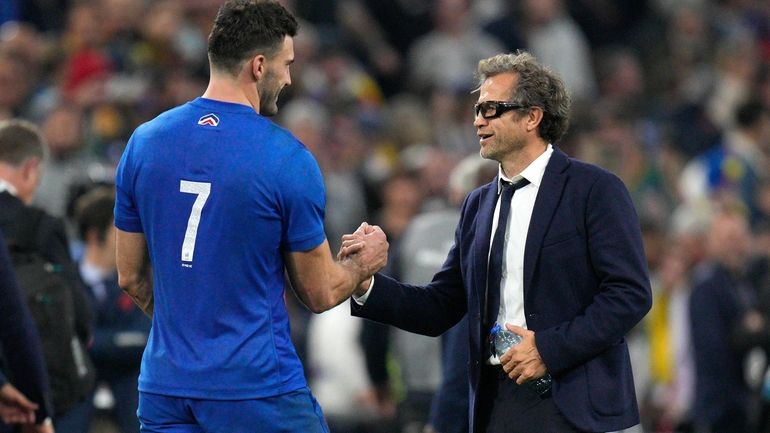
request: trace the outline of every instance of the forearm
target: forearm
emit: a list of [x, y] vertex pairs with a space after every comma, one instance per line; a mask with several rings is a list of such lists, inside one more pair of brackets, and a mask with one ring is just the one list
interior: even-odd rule
[[332, 256], [327, 241], [309, 251], [288, 253], [285, 260], [287, 272], [293, 288], [304, 304], [313, 312], [319, 313], [335, 307], [347, 299], [353, 294], [366, 286], [360, 286], [362, 282], [368, 281], [368, 277], [384, 266], [387, 261], [386, 255], [387, 245], [382, 234], [381, 244], [361, 253], [350, 255], [341, 255], [336, 261]]
[[333, 263], [323, 274], [323, 278], [318, 278], [314, 284], [304, 286], [298, 281], [294, 281], [295, 289], [302, 300], [311, 311], [318, 313], [326, 311], [342, 303], [358, 290], [360, 281], [368, 280], [362, 269], [349, 259], [345, 259]]
[[117, 229], [117, 264], [119, 285], [143, 311], [148, 317], [152, 318], [154, 307], [152, 276], [152, 270], [149, 259], [146, 242], [143, 234], [127, 232]]
[[132, 283], [121, 286], [125, 292], [129, 295], [134, 302], [149, 318], [153, 318], [154, 304], [154, 300], [152, 283], [152, 279], [148, 277], [144, 277]]

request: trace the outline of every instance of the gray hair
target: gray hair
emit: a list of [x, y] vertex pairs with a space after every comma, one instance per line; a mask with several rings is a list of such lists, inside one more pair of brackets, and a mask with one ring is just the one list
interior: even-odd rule
[[541, 107], [544, 113], [538, 131], [541, 137], [550, 143], [555, 143], [566, 133], [569, 124], [570, 98], [562, 79], [548, 68], [540, 64], [534, 56], [527, 52], [519, 50], [515, 53], [501, 54], [479, 61], [476, 76], [479, 86], [488, 78], [499, 74], [512, 72], [518, 75], [517, 87], [512, 90], [511, 98], [523, 105]]
[[47, 155], [47, 145], [38, 127], [34, 124], [28, 121], [20, 119], [5, 120], [0, 122], [0, 162], [4, 162], [13, 166], [18, 167], [28, 159], [34, 157], [45, 159]]

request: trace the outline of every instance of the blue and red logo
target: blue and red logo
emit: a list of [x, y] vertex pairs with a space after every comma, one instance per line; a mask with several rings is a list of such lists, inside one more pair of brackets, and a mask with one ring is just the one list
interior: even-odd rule
[[215, 114], [211, 113], [201, 117], [198, 121], [198, 125], [209, 126], [215, 127], [218, 126], [220, 120], [219, 119]]

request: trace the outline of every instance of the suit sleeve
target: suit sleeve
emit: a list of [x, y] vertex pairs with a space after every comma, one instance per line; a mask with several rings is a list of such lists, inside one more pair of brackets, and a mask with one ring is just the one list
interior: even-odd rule
[[380, 322], [389, 324], [410, 332], [431, 336], [440, 335], [457, 323], [467, 311], [467, 301], [460, 260], [459, 244], [468, 203], [473, 196], [469, 196], [463, 206], [462, 215], [455, 232], [455, 241], [442, 267], [434, 276], [431, 282], [425, 286], [420, 286], [405, 284], [383, 274], [375, 274], [374, 285], [366, 303], [362, 306], [355, 302], [350, 302], [351, 314]]
[[[9, 378], [13, 385], [32, 401], [40, 405], [36, 415], [37, 420], [42, 420], [52, 415], [50, 400], [50, 392], [48, 376], [45, 370], [43, 358], [37, 333], [33, 320], [24, 301], [12, 270], [12, 264], [6, 248], [5, 242], [0, 233], [0, 341], [7, 363]], [[0, 385], [4, 382], [0, 376]]]
[[536, 345], [549, 371], [556, 374], [581, 364], [596, 356], [614, 344], [618, 344], [622, 339], [644, 316], [650, 309], [652, 300], [646, 261], [638, 219], [630, 197], [623, 183], [616, 176], [606, 173], [596, 179], [588, 194], [585, 219], [588, 252], [593, 274], [598, 282], [592, 301], [580, 314], [554, 327], [537, 332]]

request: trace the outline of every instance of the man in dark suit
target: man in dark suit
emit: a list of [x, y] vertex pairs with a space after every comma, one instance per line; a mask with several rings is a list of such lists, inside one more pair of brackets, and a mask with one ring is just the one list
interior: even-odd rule
[[[87, 298], [70, 253], [63, 222], [39, 209], [30, 206], [37, 190], [42, 173], [41, 165], [47, 151], [46, 143], [35, 125], [26, 121], [17, 119], [0, 122], [0, 228], [6, 237], [9, 247], [22, 248], [25, 253], [39, 254], [43, 259], [61, 270], [62, 275], [73, 284], [72, 297], [76, 338], [71, 341], [72, 355], [78, 362], [78, 390], [68, 386], [75, 382], [72, 378], [53, 373], [51, 358], [46, 361], [53, 395], [54, 425], [57, 432], [82, 432], [87, 430], [90, 413], [90, 402], [85, 398], [91, 395], [94, 374], [91, 362], [85, 348], [90, 338], [90, 326], [92, 315]], [[47, 332], [38, 325], [41, 339]]]
[[695, 365], [695, 388], [692, 417], [696, 432], [735, 433], [753, 431], [750, 427], [751, 390], [745, 379], [745, 358], [748, 351], [754, 347], [760, 346], [767, 341], [767, 327], [756, 306], [756, 288], [750, 284], [746, 272], [751, 250], [751, 233], [746, 215], [741, 210], [728, 207], [717, 211], [711, 221], [707, 246], [708, 259], [694, 276], [690, 298], [690, 326]]
[[[529, 53], [498, 55], [481, 61], [478, 70], [480, 86], [474, 124], [480, 137], [481, 157], [499, 161], [499, 175], [490, 183], [472, 192], [464, 202], [453, 245], [443, 266], [426, 287], [408, 286], [379, 273], [366, 282], [370, 290], [351, 302], [353, 314], [428, 335], [440, 335], [467, 313], [469, 318], [469, 412], [471, 432], [507, 433], [516, 432], [606, 432], [637, 425], [639, 418], [628, 351], [624, 336], [646, 313], [651, 305], [649, 282], [638, 219], [625, 186], [617, 177], [602, 169], [570, 158], [553, 146], [566, 131], [570, 103], [562, 80], [537, 62]], [[524, 340], [500, 357], [490, 356], [489, 335], [495, 323], [522, 336]], [[364, 224], [355, 234], [343, 236], [342, 256], [370, 247], [360, 235], [376, 229]], [[551, 389], [540, 395], [524, 384], [548, 374], [553, 378]]]

